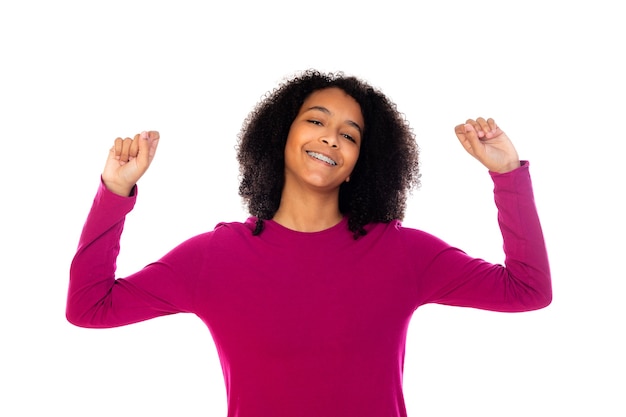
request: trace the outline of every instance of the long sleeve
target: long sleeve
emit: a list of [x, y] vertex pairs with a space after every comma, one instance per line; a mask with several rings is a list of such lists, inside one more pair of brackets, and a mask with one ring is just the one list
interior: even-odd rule
[[211, 331], [224, 370], [229, 416], [406, 416], [402, 391], [402, 378], [406, 336], [412, 315], [419, 306], [428, 302], [502, 311], [528, 311], [546, 306], [552, 298], [547, 254], [535, 206], [527, 163], [513, 172], [493, 176], [498, 217], [504, 241], [505, 262], [503, 266], [472, 257], [424, 231], [402, 227], [399, 221], [371, 224], [366, 235], [356, 240], [348, 229], [348, 218], [326, 230], [310, 233], [291, 230], [269, 219], [260, 235], [251, 234], [256, 220], [220, 224], [213, 230], [190, 238], [158, 260], [126, 278], [115, 278], [115, 267], [124, 221], [136, 198], [121, 198], [100, 187], [88, 217], [71, 267], [67, 311], [69, 321], [89, 328], [118, 326], [176, 312], [191, 312], [200, 317]]
[[[197, 265], [178, 261], [173, 263], [175, 269], [163, 260], [151, 264], [130, 277], [124, 278], [116, 278], [116, 262], [120, 249], [120, 239], [123, 229], [126, 215], [133, 209], [137, 196], [122, 197], [112, 193], [101, 183], [82, 231], [77, 250], [71, 265], [66, 311], [67, 320], [76, 325], [86, 327], [114, 327], [144, 320], [154, 317], [185, 311], [191, 308], [192, 300], [189, 279]], [[187, 256], [188, 252], [179, 248], [167, 256], [171, 258]], [[182, 270], [180, 265], [188, 265], [188, 269]]]
[[494, 184], [494, 197], [498, 212], [498, 222], [503, 237], [504, 265], [490, 263], [480, 259], [472, 258], [459, 249], [434, 243], [433, 258], [427, 269], [428, 279], [421, 281], [421, 290], [424, 297], [423, 302], [436, 303], [508, 312], [527, 311], [542, 308], [550, 304], [552, 297], [551, 277], [547, 253], [543, 234], [535, 204], [528, 162], [524, 161], [519, 169], [503, 174], [491, 173]]

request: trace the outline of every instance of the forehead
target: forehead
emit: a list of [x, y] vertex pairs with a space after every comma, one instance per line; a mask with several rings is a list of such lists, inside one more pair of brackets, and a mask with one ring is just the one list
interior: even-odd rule
[[343, 90], [337, 87], [330, 87], [315, 91], [308, 96], [301, 107], [300, 112], [304, 112], [313, 109], [325, 108], [330, 114], [342, 117], [356, 122], [363, 125], [363, 117], [360, 106], [357, 101]]

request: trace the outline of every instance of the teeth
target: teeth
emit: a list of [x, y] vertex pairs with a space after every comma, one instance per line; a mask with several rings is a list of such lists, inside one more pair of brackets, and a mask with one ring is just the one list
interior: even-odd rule
[[313, 157], [317, 159], [327, 163], [334, 166], [336, 163], [335, 161], [326, 156], [315, 152], [309, 151], [307, 151], [308, 154]]

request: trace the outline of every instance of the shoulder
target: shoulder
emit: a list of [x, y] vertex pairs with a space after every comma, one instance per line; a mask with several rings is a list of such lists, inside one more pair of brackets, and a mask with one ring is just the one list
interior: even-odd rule
[[232, 234], [251, 235], [255, 227], [256, 218], [250, 217], [243, 222], [237, 221], [226, 222], [224, 221], [217, 224], [212, 232], [208, 233], [219, 234]]
[[421, 248], [440, 248], [450, 246], [437, 237], [425, 231], [415, 228], [404, 226], [400, 220], [393, 220], [386, 223], [371, 223], [366, 229], [368, 232], [365, 238], [368, 236], [374, 240], [380, 239], [384, 240], [386, 244], [393, 244], [408, 247], [412, 249]]
[[254, 228], [254, 219], [248, 219], [244, 222], [236, 221], [232, 221], [228, 222], [224, 221], [215, 225], [214, 229], [197, 236], [197, 238], [203, 240], [208, 243], [212, 243], [223, 246], [229, 243], [236, 243], [254, 238], [252, 232]]
[[174, 247], [165, 257], [172, 259], [184, 259], [184, 262], [200, 265], [209, 261], [214, 262], [218, 260], [227, 258], [238, 252], [241, 248], [246, 247], [245, 240], [252, 235], [249, 229], [246, 228], [245, 223], [237, 222], [223, 222], [217, 224], [213, 230], [208, 230], [192, 236], [184, 240]]
[[201, 247], [205, 250], [207, 246], [223, 246], [228, 242], [233, 242], [247, 238], [252, 236], [252, 231], [247, 221], [243, 222], [221, 222], [215, 225], [214, 229], [203, 232], [191, 237], [181, 244], [184, 246], [190, 246]]

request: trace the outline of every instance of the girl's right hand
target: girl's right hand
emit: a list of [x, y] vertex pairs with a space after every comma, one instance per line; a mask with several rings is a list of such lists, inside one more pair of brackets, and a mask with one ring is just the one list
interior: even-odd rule
[[110, 191], [121, 196], [129, 196], [133, 188], [137, 182], [146, 171], [150, 165], [156, 152], [160, 136], [157, 131], [145, 131], [140, 134], [135, 135], [133, 139], [129, 138], [116, 138], [113, 146], [110, 150], [102, 175], [103, 182]]

